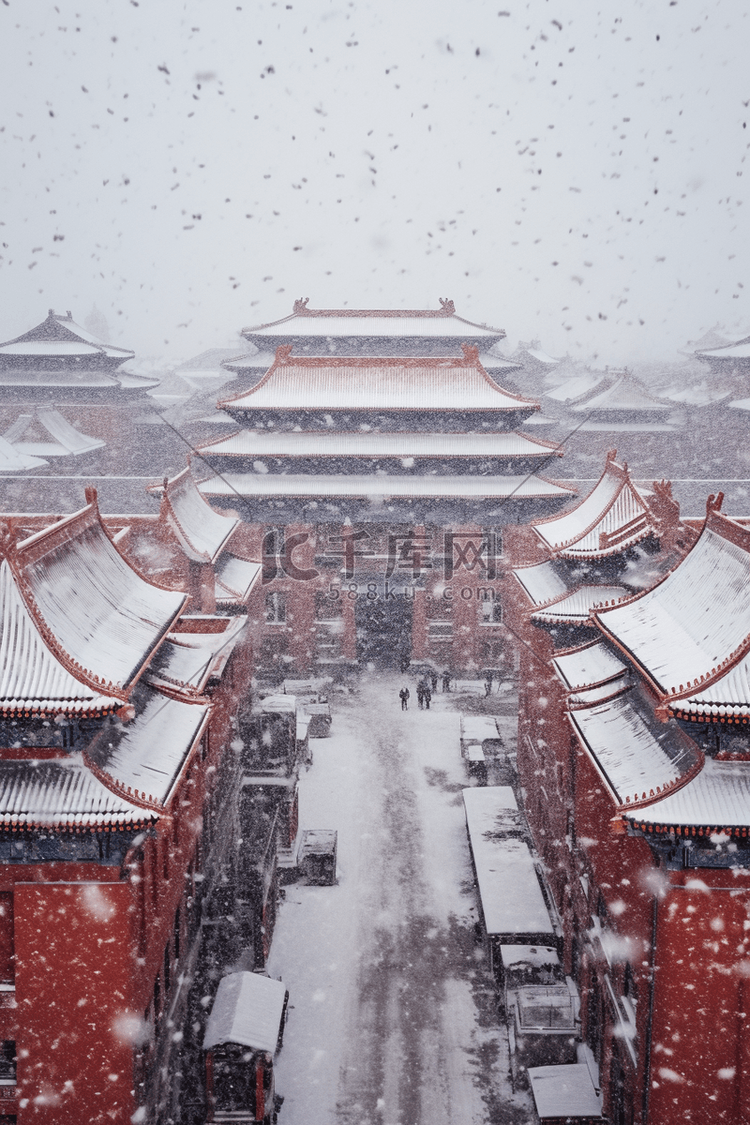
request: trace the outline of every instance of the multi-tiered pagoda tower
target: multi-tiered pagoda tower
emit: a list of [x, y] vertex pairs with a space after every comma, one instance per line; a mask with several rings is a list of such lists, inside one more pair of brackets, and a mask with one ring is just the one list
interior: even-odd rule
[[409, 661], [457, 669], [491, 667], [501, 662], [505, 648], [502, 621], [502, 529], [505, 524], [555, 512], [573, 491], [547, 478], [542, 471], [562, 454], [556, 446], [518, 430], [540, 405], [502, 387], [497, 379], [519, 368], [496, 351], [505, 332], [459, 318], [449, 300], [436, 310], [312, 310], [296, 301], [292, 317], [242, 333], [259, 352], [224, 365], [249, 377], [246, 389], [218, 404], [242, 426], [238, 433], [201, 447], [202, 491], [213, 504], [236, 511], [252, 527], [265, 559], [264, 577], [267, 662], [308, 669], [315, 663], [356, 661], [403, 665]]

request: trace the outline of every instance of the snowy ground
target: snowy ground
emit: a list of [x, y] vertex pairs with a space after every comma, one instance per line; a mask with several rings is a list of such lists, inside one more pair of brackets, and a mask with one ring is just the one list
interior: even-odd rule
[[302, 827], [339, 829], [339, 881], [336, 887], [289, 886], [279, 913], [268, 969], [272, 976], [281, 976], [290, 990], [290, 1014], [284, 1044], [277, 1061], [277, 1088], [285, 1097], [279, 1125], [525, 1125], [536, 1120], [529, 1093], [510, 1091], [508, 1049], [482, 947], [476, 939], [477, 908], [460, 791], [467, 782], [459, 753], [457, 712], [449, 710], [454, 700], [437, 695], [429, 712], [417, 710], [413, 689], [409, 712], [400, 712], [397, 676], [363, 676], [356, 693], [336, 706], [331, 738], [314, 742], [314, 765], [300, 782]]

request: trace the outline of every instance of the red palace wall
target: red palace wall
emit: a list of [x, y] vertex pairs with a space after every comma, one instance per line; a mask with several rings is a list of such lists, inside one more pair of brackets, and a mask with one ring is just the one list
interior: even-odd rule
[[[484, 556], [479, 562], [467, 544], [471, 540], [480, 545], [485, 531], [476, 525], [452, 528], [458, 544], [453, 574], [447, 579], [444, 568], [444, 528], [412, 527], [416, 547], [406, 560], [396, 559], [392, 575], [386, 576], [388, 562], [384, 553], [387, 530], [376, 525], [296, 524], [283, 526], [285, 549], [280, 556], [266, 553], [264, 580], [255, 588], [249, 603], [249, 616], [259, 631], [259, 666], [270, 672], [308, 674], [322, 662], [348, 664], [357, 660], [356, 609], [358, 599], [393, 601], [393, 592], [407, 588], [411, 603], [411, 661], [428, 661], [456, 672], [502, 666], [508, 659], [508, 635], [501, 621], [481, 621], [479, 605], [483, 599], [496, 601], [502, 611], [510, 582], [503, 555], [497, 559], [495, 577], [488, 577]], [[260, 558], [270, 525], [250, 524], [245, 527], [247, 550]], [[285, 620], [267, 621], [268, 598], [275, 593], [283, 596]], [[342, 539], [355, 534], [351, 572], [347, 574]], [[326, 646], [332, 635], [336, 638], [334, 658], [328, 660]], [[329, 620], [337, 618], [334, 630], [320, 620], [321, 611]], [[367, 530], [372, 540], [355, 539], [360, 531]], [[374, 558], [359, 553], [362, 549], [374, 548]], [[460, 551], [469, 553], [462, 563]]]

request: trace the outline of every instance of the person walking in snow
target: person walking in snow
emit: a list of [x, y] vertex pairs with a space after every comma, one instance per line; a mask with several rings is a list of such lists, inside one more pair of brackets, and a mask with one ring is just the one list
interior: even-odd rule
[[417, 696], [419, 709], [423, 709], [424, 703], [424, 691], [425, 691], [423, 682], [421, 680], [417, 686]]
[[399, 692], [399, 697], [401, 701], [401, 710], [408, 710], [408, 701], [410, 697], [410, 692], [407, 686], [403, 686]]
[[450, 682], [451, 678], [450, 674], [446, 669], [442, 676], [442, 688], [443, 692], [450, 692]]
[[425, 705], [426, 709], [430, 709], [430, 705], [432, 694], [429, 686], [426, 682], [424, 685], [424, 695]]
[[432, 693], [436, 693], [438, 686], [438, 674], [433, 671], [430, 678], [431, 682]]

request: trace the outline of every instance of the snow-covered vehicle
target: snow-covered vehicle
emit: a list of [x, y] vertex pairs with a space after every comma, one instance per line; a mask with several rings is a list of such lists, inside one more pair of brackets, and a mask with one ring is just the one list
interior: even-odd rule
[[273, 1065], [274, 1054], [281, 1048], [289, 995], [283, 983], [261, 974], [244, 971], [229, 974], [220, 981], [204, 1035], [207, 1111], [206, 1123], [244, 1125], [275, 1125], [281, 1098], [276, 1094]]
[[309, 717], [308, 737], [329, 737], [332, 720], [330, 705], [325, 690], [325, 685], [331, 681], [301, 680], [285, 680], [282, 689], [285, 694], [294, 695], [297, 699], [303, 712]]
[[572, 980], [564, 975], [556, 949], [550, 946], [519, 945], [500, 945], [500, 957], [505, 1010], [509, 1033], [512, 1066], [519, 1071], [534, 1066], [570, 1064], [577, 1062], [576, 1046], [580, 1031], [578, 995]]

